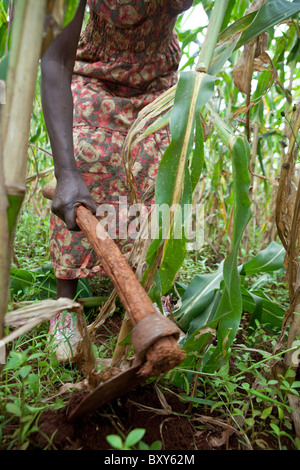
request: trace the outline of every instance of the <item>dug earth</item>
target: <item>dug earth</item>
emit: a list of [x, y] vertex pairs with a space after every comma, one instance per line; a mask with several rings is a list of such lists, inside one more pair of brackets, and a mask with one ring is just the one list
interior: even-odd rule
[[[66, 450], [107, 450], [111, 449], [106, 439], [106, 435], [117, 434], [127, 436], [132, 429], [143, 428], [146, 432], [142, 440], [149, 446], [156, 441], [161, 441], [161, 450], [180, 450], [184, 451], [237, 449], [242, 450], [243, 446], [235, 433], [228, 432], [224, 434], [224, 425], [217, 419], [214, 424], [210, 416], [211, 425], [205, 426], [205, 417], [197, 407], [194, 411], [188, 413], [188, 404], [182, 401], [175, 391], [169, 391], [163, 390], [164, 399], [162, 404], [154, 384], [149, 384], [140, 387], [73, 423], [68, 422], [67, 415], [82, 399], [84, 395], [78, 392], [73, 393], [67, 406], [58, 410], [48, 410], [41, 415], [38, 423], [39, 431], [32, 435], [30, 450], [39, 449]], [[117, 459], [117, 452], [113, 458]]]

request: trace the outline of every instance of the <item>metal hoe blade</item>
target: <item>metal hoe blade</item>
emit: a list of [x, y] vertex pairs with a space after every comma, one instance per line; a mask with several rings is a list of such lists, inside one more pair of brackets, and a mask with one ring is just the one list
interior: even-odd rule
[[137, 375], [141, 365], [140, 363], [134, 366], [101, 384], [93, 391], [88, 394], [68, 416], [68, 421], [74, 421], [87, 414], [99, 408], [109, 402], [119, 397], [135, 388], [139, 385], [143, 384], [146, 380], [145, 378]]

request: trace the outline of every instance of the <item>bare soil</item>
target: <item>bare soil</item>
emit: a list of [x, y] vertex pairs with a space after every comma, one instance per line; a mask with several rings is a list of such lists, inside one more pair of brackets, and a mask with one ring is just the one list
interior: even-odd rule
[[[161, 441], [162, 450], [169, 451], [224, 450], [245, 450], [249, 449], [244, 436], [235, 429], [226, 417], [211, 414], [210, 410], [200, 406], [196, 408], [190, 408], [188, 403], [180, 398], [180, 390], [162, 388], [160, 383], [156, 389], [154, 382], [135, 389], [79, 420], [74, 423], [68, 422], [68, 415], [84, 397], [85, 393], [76, 391], [72, 393], [69, 401], [65, 407], [55, 411], [47, 410], [41, 415], [38, 424], [40, 430], [31, 437], [32, 444], [30, 449], [85, 450], [108, 450], [110, 447], [106, 439], [108, 434], [116, 434], [127, 436], [132, 429], [143, 428], [146, 432], [142, 440], [150, 446], [154, 441]], [[104, 344], [120, 331], [121, 317], [115, 313], [100, 330], [97, 336], [97, 342]], [[269, 433], [265, 433], [263, 437], [268, 449], [278, 450], [278, 440]], [[291, 443], [288, 438], [285, 446], [290, 447]], [[253, 442], [252, 448], [260, 449]]]
[[[73, 395], [67, 407], [56, 411], [45, 411], [39, 421], [40, 432], [36, 433], [33, 439], [34, 444], [32, 448], [50, 448], [60, 450], [108, 450], [110, 447], [106, 440], [106, 436], [110, 434], [119, 434], [119, 430], [126, 436], [132, 429], [141, 428], [147, 429], [142, 441], [149, 445], [158, 440], [162, 442], [162, 450], [182, 450], [180, 451], [239, 449], [245, 448], [235, 434], [231, 434], [230, 427], [225, 427], [220, 424], [213, 423], [200, 429], [204, 421], [197, 415], [186, 414], [187, 406], [183, 403], [172, 393], [164, 393], [169, 409], [163, 409], [153, 385], [145, 385], [118, 399], [72, 424], [68, 422], [67, 413], [73, 409], [84, 396], [77, 393]], [[53, 441], [49, 447], [48, 439]]]
[[[30, 436], [31, 443], [28, 450], [38, 450], [42, 449], [57, 450], [107, 450], [111, 448], [106, 439], [106, 435], [117, 434], [126, 437], [132, 429], [141, 428], [147, 430], [142, 441], [150, 446], [154, 441], [161, 441], [162, 451], [231, 450], [247, 450], [251, 448], [255, 450], [262, 449], [252, 441], [250, 447], [244, 436], [227, 417], [211, 413], [210, 407], [199, 406], [190, 408], [189, 403], [181, 399], [179, 395], [182, 391], [174, 388], [170, 388], [169, 384], [161, 382], [157, 386], [152, 382], [135, 389], [78, 420], [74, 423], [68, 422], [68, 415], [84, 397], [87, 392], [73, 391], [66, 405], [58, 410], [45, 409], [38, 421], [38, 431]], [[99, 331], [97, 337], [99, 344], [108, 344], [112, 337], [118, 333], [122, 317], [115, 313]], [[259, 437], [263, 439], [267, 449], [278, 450], [278, 442], [275, 436], [268, 432], [262, 432]], [[287, 449], [293, 449], [290, 439], [286, 438], [285, 445]]]

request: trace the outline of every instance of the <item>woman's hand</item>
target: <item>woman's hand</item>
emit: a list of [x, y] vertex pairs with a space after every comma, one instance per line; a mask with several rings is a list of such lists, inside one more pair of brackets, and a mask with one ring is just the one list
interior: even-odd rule
[[57, 184], [54, 195], [52, 205], [52, 212], [64, 221], [68, 230], [75, 231], [79, 231], [80, 229], [76, 222], [76, 209], [79, 205], [83, 205], [91, 211], [95, 216], [97, 207], [91, 196], [83, 179], [79, 172], [77, 171], [57, 178]]

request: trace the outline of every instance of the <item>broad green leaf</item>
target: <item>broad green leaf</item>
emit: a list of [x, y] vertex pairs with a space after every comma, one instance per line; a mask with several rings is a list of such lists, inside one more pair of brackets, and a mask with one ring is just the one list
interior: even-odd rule
[[229, 58], [232, 52], [238, 49], [253, 39], [269, 29], [285, 20], [292, 15], [297, 14], [300, 10], [300, 0], [295, 0], [292, 2], [285, 0], [267, 0], [265, 4], [258, 10], [250, 13], [239, 19], [223, 31], [220, 35], [218, 44], [215, 50], [209, 73], [213, 74], [217, 74], [221, 69]]
[[215, 350], [207, 362], [206, 367], [208, 371], [214, 370], [222, 365], [223, 361], [226, 360], [230, 346], [235, 337], [239, 326], [242, 313], [242, 299], [239, 269], [237, 265], [238, 252], [241, 240], [245, 229], [252, 215], [251, 208], [251, 203], [249, 197], [250, 180], [248, 166], [250, 150], [248, 144], [244, 138], [231, 136], [229, 139], [229, 147], [231, 151], [233, 170], [234, 221], [231, 253], [225, 258], [223, 271], [225, 287], [217, 310], [214, 319], [219, 320], [217, 335], [218, 342]]
[[191, 282], [185, 291], [180, 309], [176, 312], [174, 314], [175, 319], [183, 330], [187, 331], [192, 320], [201, 316], [209, 306], [212, 301], [216, 290], [220, 288], [220, 284], [223, 279], [223, 265], [221, 264], [217, 272], [215, 273], [203, 275], [196, 275]]
[[9, 52], [0, 62], [0, 80], [4, 80], [5, 82], [6, 78], [8, 69], [9, 61]]
[[227, 26], [230, 21], [231, 15], [235, 5], [236, 1], [234, 0], [229, 0], [228, 4], [224, 18], [221, 29], [222, 32]]
[[[181, 229], [181, 238], [176, 237], [177, 230], [180, 225], [180, 217], [179, 223], [172, 208], [178, 205], [183, 208], [185, 204], [191, 204], [193, 192], [201, 173], [204, 161], [203, 140], [203, 134], [200, 113], [214, 93], [215, 76], [202, 72], [209, 68], [214, 49], [226, 12], [228, 0], [216, 0], [213, 11], [210, 17], [210, 26], [207, 30], [204, 43], [200, 52], [196, 71], [181, 72], [177, 86], [172, 110], [170, 116], [171, 143], [165, 152], [158, 169], [155, 186], [155, 201], [158, 206], [165, 204], [171, 209], [171, 216], [168, 224], [164, 243], [159, 245], [154, 240], [154, 245], [160, 249], [155, 256], [147, 256], [148, 265], [148, 269], [144, 276], [153, 271], [153, 267], [160, 259], [160, 275], [162, 290], [162, 294], [166, 293], [173, 285], [177, 273], [184, 259], [186, 251], [186, 241], [185, 232]], [[194, 145], [194, 137], [196, 140], [193, 159], [190, 155]], [[185, 226], [190, 222], [184, 217]], [[154, 252], [152, 245], [149, 252]], [[160, 219], [158, 225], [162, 228]]]
[[4, 370], [8, 371], [13, 369], [17, 369], [21, 367], [27, 359], [25, 354], [15, 351], [11, 351], [9, 354]]
[[[158, 440], [156, 441], [155, 441], [151, 444], [150, 449], [151, 450], [162, 450], [162, 442]], [[147, 450], [149, 450], [148, 448]]]
[[275, 242], [271, 242], [270, 245], [256, 256], [244, 264], [242, 268], [242, 273], [249, 275], [266, 272], [272, 272], [278, 270], [282, 268], [285, 255], [285, 250], [282, 246]]
[[203, 128], [201, 122], [201, 115], [198, 111], [195, 115], [195, 146], [192, 157], [190, 165], [190, 175], [192, 188], [192, 192], [194, 191], [202, 172], [204, 163], [204, 143]]
[[0, 25], [0, 58], [2, 58], [5, 54], [6, 50], [7, 36], [8, 26], [7, 22], [6, 22], [1, 25], [1, 22]]
[[25, 291], [28, 287], [33, 285], [35, 278], [35, 276], [29, 271], [20, 269], [12, 268], [11, 271], [10, 289], [16, 294], [20, 291]]
[[20, 293], [24, 294], [30, 292], [30, 288], [34, 290], [34, 298], [38, 298], [42, 299], [49, 298], [56, 298], [56, 280], [52, 273], [38, 274], [34, 271], [30, 271], [14, 268], [12, 268], [10, 274], [11, 272], [10, 283], [10, 290], [12, 295], [20, 295]]
[[126, 438], [125, 442], [125, 446], [129, 447], [133, 447], [135, 445], [142, 439], [145, 434], [146, 430], [144, 429], [136, 428], [130, 432]]
[[13, 414], [18, 417], [21, 417], [22, 415], [22, 411], [20, 407], [17, 403], [7, 403], [6, 405], [6, 409], [9, 413]]
[[24, 379], [26, 378], [31, 371], [32, 367], [30, 365], [26, 365], [22, 367], [20, 368], [22, 369], [18, 370], [18, 374]]
[[282, 320], [284, 316], [285, 312], [284, 308], [277, 303], [268, 298], [260, 291], [254, 292], [242, 288], [243, 310], [248, 312], [252, 315], [251, 319], [250, 324], [254, 326], [255, 324], [255, 319], [258, 319], [261, 324], [265, 325], [268, 330], [274, 331], [274, 329], [280, 329], [282, 324]]
[[186, 245], [187, 241], [185, 238], [184, 230], [182, 230], [182, 237], [179, 239], [175, 239], [172, 234], [171, 234], [166, 242], [166, 246], [160, 268], [159, 269], [159, 274], [161, 282], [161, 291], [162, 295], [166, 294], [172, 287], [174, 283], [177, 273], [181, 266], [185, 258], [186, 254]]
[[80, 0], [65, 0], [65, 16], [64, 20], [63, 27], [67, 26], [73, 19], [74, 17], [80, 2]]
[[163, 311], [163, 310], [161, 298], [161, 282], [160, 277], [158, 271], [156, 271], [155, 274], [151, 288], [149, 292], [149, 297], [151, 298], [152, 302], [156, 304], [162, 313]]
[[[190, 284], [186, 287], [182, 296], [182, 303], [180, 309], [174, 313], [174, 317], [179, 325], [183, 330], [188, 332], [187, 339], [196, 330], [205, 326], [213, 319], [220, 301], [220, 296], [222, 291], [223, 271], [223, 263], [221, 263], [216, 273], [195, 275]], [[277, 328], [280, 327], [284, 311], [280, 306], [259, 292], [248, 291], [241, 286], [243, 309], [252, 314], [251, 324], [257, 319], [264, 324]], [[276, 271], [282, 267], [284, 252], [283, 248], [274, 241], [268, 247], [251, 260], [243, 265], [238, 266], [238, 270], [241, 275], [250, 275], [262, 272], [271, 272]]]
[[188, 332], [186, 338], [187, 340], [193, 332], [197, 330], [210, 323], [213, 319], [218, 308], [222, 293], [221, 290], [216, 290], [214, 293], [212, 300], [210, 301], [206, 309], [201, 313], [199, 312], [196, 318], [190, 322]]
[[300, 12], [300, 0], [295, 0], [292, 2], [285, 0], [267, 0], [265, 3], [258, 11], [253, 22], [251, 24], [243, 33], [236, 47], [236, 49], [247, 43], [261, 34], [265, 31], [274, 26], [286, 20], [290, 17]]
[[[11, 295], [20, 295], [20, 293], [29, 295], [31, 289], [33, 299], [40, 298], [38, 299], [56, 298], [57, 292], [57, 282], [53, 270], [52, 264], [47, 264], [36, 269], [28, 270], [15, 268], [11, 268], [10, 275], [10, 289]], [[80, 298], [92, 298], [92, 292], [87, 279], [79, 279], [78, 285], [77, 296]], [[100, 300], [95, 298], [94, 298], [94, 304]], [[86, 301], [87, 304], [92, 302]]]
[[271, 413], [273, 409], [273, 408], [271, 405], [270, 407], [264, 408], [262, 412], [260, 417], [264, 420], [268, 418], [268, 417]]
[[120, 450], [124, 449], [123, 448], [123, 443], [121, 437], [117, 435], [109, 435], [105, 437], [107, 441], [113, 448]]
[[[174, 203], [180, 202], [177, 194], [181, 195], [184, 176], [184, 171], [187, 158], [191, 149], [195, 126], [195, 114], [200, 113], [202, 108], [211, 97], [213, 93], [215, 78], [204, 74], [200, 78], [200, 74], [193, 71], [188, 72], [181, 72], [175, 96], [172, 112], [170, 118], [170, 127], [172, 140], [163, 157], [160, 164], [156, 180], [156, 204], [167, 204], [170, 206]], [[173, 199], [174, 192], [176, 189], [176, 200]]]
[[[178, 209], [165, 233], [166, 237], [162, 254], [160, 273], [163, 295], [172, 287], [176, 275], [184, 259], [186, 252], [186, 228], [189, 220], [184, 213], [184, 206], [192, 204], [192, 192], [201, 173], [203, 164], [203, 134], [200, 116], [200, 111], [213, 94], [215, 78], [198, 72], [191, 71], [181, 73], [175, 96], [173, 109], [170, 118], [170, 127], [172, 139], [161, 161], [156, 179], [155, 192], [155, 199], [158, 207], [165, 205], [169, 208], [176, 207]], [[195, 134], [196, 142], [190, 170], [188, 166]], [[162, 218], [158, 224], [162, 225]]]
[[3, 6], [6, 12], [8, 13], [9, 9], [9, 6], [10, 0], [3, 0]]
[[11, 236], [12, 232], [13, 232], [20, 209], [23, 202], [23, 196], [8, 195], [8, 199], [9, 205], [7, 212], [9, 228], [9, 235]]
[[[205, 350], [210, 344], [212, 340], [215, 337], [219, 321], [223, 319], [226, 315], [230, 314], [230, 310], [228, 312], [216, 319], [214, 319], [208, 323], [203, 327], [198, 329], [192, 333], [184, 343], [182, 347], [187, 353], [186, 357], [180, 366], [181, 371], [175, 371], [172, 377], [172, 382], [178, 387], [185, 388], [187, 380], [189, 382], [195, 375], [191, 372], [187, 372], [193, 370], [193, 368], [197, 368], [197, 364], [200, 358], [204, 355], [202, 359], [202, 365], [201, 369], [205, 369], [206, 362], [209, 361], [209, 357], [214, 350], [214, 348], [210, 347], [205, 355]], [[216, 368], [210, 367], [212, 370], [216, 370], [218, 366], [218, 362], [215, 367]]]

